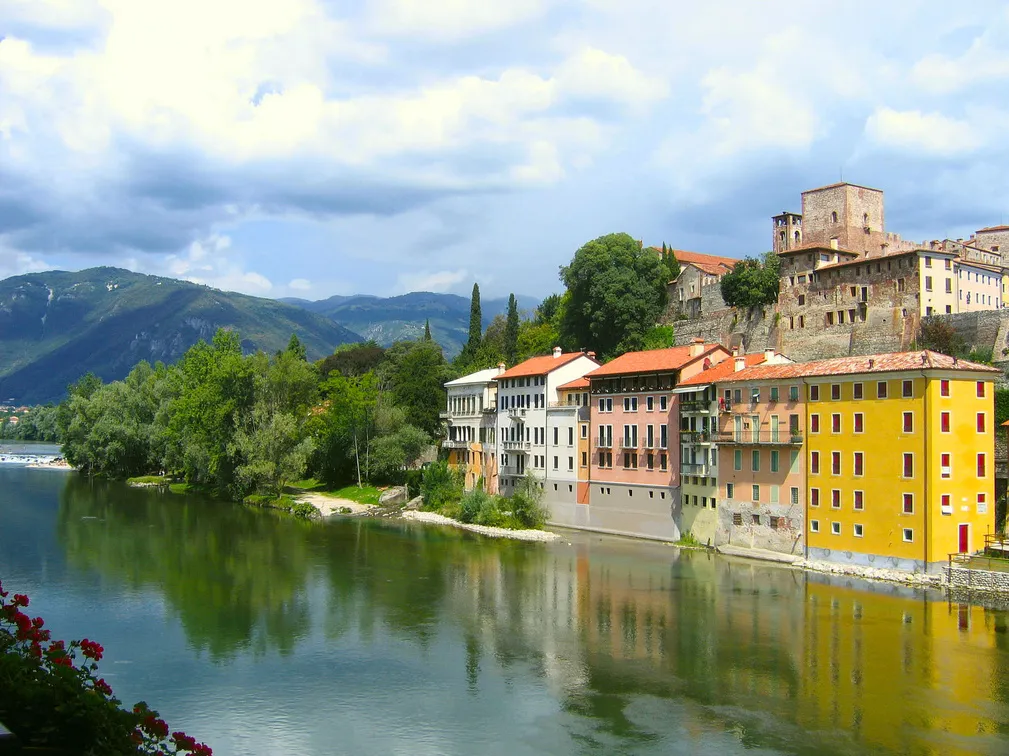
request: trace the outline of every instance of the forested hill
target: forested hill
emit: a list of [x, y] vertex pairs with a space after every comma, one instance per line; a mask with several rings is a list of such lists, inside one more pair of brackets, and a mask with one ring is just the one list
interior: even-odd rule
[[[457, 355], [468, 338], [470, 310], [470, 298], [455, 295], [424, 292], [415, 292], [387, 298], [367, 295], [337, 296], [317, 301], [294, 299], [281, 300], [330, 318], [386, 347], [397, 341], [422, 338], [425, 322], [429, 321], [433, 338], [442, 346], [448, 358]], [[508, 298], [482, 300], [483, 327], [487, 326], [496, 315], [504, 315], [507, 309]], [[529, 311], [536, 307], [538, 300], [521, 295], [516, 297], [519, 309]]]
[[144, 275], [117, 268], [103, 267], [74, 272], [50, 271], [13, 277], [0, 281], [0, 402], [31, 404], [62, 399], [68, 384], [90, 370], [106, 381], [123, 378], [139, 360], [173, 362], [201, 338], [209, 342], [220, 327], [237, 329], [242, 338], [242, 349], [248, 353], [260, 349], [271, 353], [286, 347], [292, 333], [296, 333], [311, 360], [327, 356], [340, 344], [362, 340], [360, 336], [329, 317], [274, 300], [222, 291], [176, 279]]

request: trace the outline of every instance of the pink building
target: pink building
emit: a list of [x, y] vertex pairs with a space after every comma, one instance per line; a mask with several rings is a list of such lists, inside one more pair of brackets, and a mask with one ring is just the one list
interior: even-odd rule
[[585, 526], [596, 530], [669, 540], [679, 539], [680, 482], [678, 397], [672, 391], [678, 383], [729, 357], [727, 349], [698, 340], [686, 346], [624, 354], [587, 375], [591, 393], [589, 504]]

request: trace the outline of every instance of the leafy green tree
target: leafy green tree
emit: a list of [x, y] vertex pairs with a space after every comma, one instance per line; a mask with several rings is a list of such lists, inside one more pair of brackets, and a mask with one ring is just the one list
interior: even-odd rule
[[649, 330], [644, 336], [642, 340], [642, 349], [647, 350], [667, 348], [674, 345], [674, 327], [670, 325], [656, 326]]
[[386, 350], [386, 359], [377, 372], [384, 388], [390, 391], [397, 406], [404, 410], [407, 422], [433, 436], [439, 433], [441, 426], [439, 415], [444, 406], [445, 396], [443, 385], [453, 374], [451, 368], [446, 363], [440, 346], [434, 341], [398, 342]]
[[661, 253], [661, 258], [667, 269], [668, 281], [674, 281], [680, 275], [680, 265], [678, 260], [675, 255], [673, 248], [669, 247], [663, 242]]
[[360, 376], [376, 369], [384, 361], [385, 350], [374, 341], [361, 342], [363, 343], [345, 344], [338, 347], [333, 354], [323, 359], [319, 364], [319, 371], [324, 379], [328, 374], [337, 369], [343, 376]]
[[553, 293], [547, 296], [536, 309], [534, 321], [535, 325], [541, 325], [547, 323], [556, 325], [556, 318], [560, 311], [562, 298], [560, 294]]
[[559, 335], [555, 327], [549, 322], [538, 324], [528, 320], [520, 322], [517, 344], [517, 361], [521, 361], [533, 356], [549, 354], [554, 346], [559, 343]]
[[720, 283], [720, 288], [723, 300], [730, 306], [748, 308], [774, 304], [777, 300], [779, 288], [780, 264], [780, 257], [773, 252], [766, 252], [760, 260], [749, 256], [735, 265], [733, 270], [723, 276]]
[[569, 265], [561, 268], [560, 275], [567, 288], [561, 332], [564, 342], [577, 349], [589, 349], [606, 358], [611, 358], [627, 351], [640, 348], [645, 333], [655, 326], [664, 309], [667, 298], [666, 286], [668, 270], [654, 250], [643, 250], [641, 245], [627, 233], [605, 235], [589, 242], [579, 249]]
[[[339, 485], [353, 478], [361, 486], [367, 469], [367, 452], [375, 421], [374, 415], [379, 393], [378, 380], [372, 372], [358, 377], [346, 377], [333, 372], [321, 387], [325, 396], [325, 412], [314, 417], [309, 424], [309, 430], [314, 437], [316, 450], [313, 467], [319, 476], [329, 485]], [[362, 454], [365, 458], [362, 465]]]
[[927, 349], [951, 356], [964, 356], [966, 345], [964, 339], [948, 320], [940, 317], [931, 316], [921, 319], [918, 336], [916, 340], [916, 349]]
[[301, 343], [296, 334], [292, 333], [286, 351], [294, 355], [301, 360], [307, 360], [307, 355], [305, 347]]
[[519, 317], [517, 305], [517, 301], [514, 294], [510, 294], [508, 304], [503, 347], [506, 362], [510, 365], [514, 365], [517, 361], [518, 353]]

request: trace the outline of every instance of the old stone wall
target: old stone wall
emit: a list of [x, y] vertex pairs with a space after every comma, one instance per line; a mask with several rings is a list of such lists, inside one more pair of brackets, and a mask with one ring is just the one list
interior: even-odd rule
[[729, 544], [748, 548], [763, 549], [798, 556], [804, 555], [804, 534], [805, 530], [804, 507], [799, 504], [773, 504], [721, 499], [717, 510], [718, 515], [715, 533], [715, 546]]
[[952, 589], [961, 589], [987, 591], [1009, 592], [1009, 573], [1004, 572], [969, 569], [952, 566], [945, 569], [948, 586]]

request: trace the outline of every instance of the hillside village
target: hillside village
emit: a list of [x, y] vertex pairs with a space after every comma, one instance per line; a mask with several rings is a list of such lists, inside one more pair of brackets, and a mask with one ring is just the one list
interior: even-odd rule
[[783, 213], [772, 218], [773, 251], [781, 262], [777, 304], [749, 318], [764, 324], [762, 334], [722, 300], [720, 282], [738, 260], [675, 250], [681, 271], [669, 287], [678, 343], [667, 348], [625, 353], [602, 365], [591, 352], [554, 353], [473, 373], [447, 383], [446, 428], [449, 463], [464, 475], [466, 487], [506, 494], [527, 474], [539, 480], [553, 524], [666, 541], [685, 541], [789, 560], [814, 560], [855, 568], [876, 568], [932, 574], [980, 552], [1005, 547], [993, 539], [996, 518], [995, 381], [1004, 377], [998, 367], [912, 347], [923, 317], [989, 314], [1001, 323], [1009, 227], [982, 228], [969, 239], [910, 242], [884, 230], [883, 192], [851, 184], [836, 184], [802, 193], [802, 213]]

